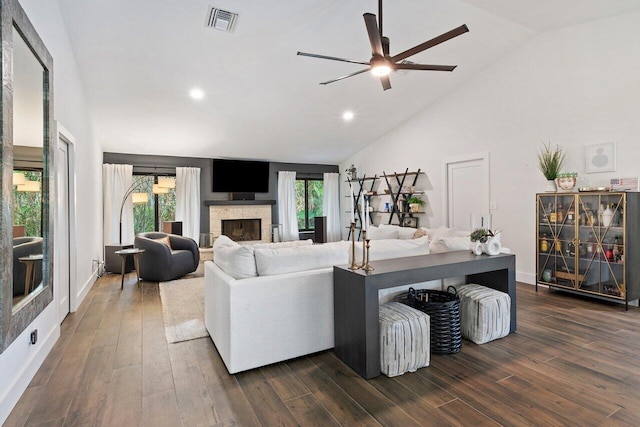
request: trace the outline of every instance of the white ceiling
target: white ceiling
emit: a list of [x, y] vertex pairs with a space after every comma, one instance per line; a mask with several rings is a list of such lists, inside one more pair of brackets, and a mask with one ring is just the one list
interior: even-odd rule
[[[362, 13], [378, 13], [376, 0], [307, 0], [266, 2], [262, 0], [136, 0], [59, 0], [88, 98], [96, 134], [104, 151], [185, 156], [245, 158], [307, 163], [337, 163], [371, 143], [540, 32], [640, 9], [640, 0], [399, 0], [385, 2], [383, 30], [391, 40], [391, 55], [466, 23], [471, 31], [408, 59], [431, 64], [459, 65], [455, 72], [414, 71], [391, 75], [392, 90], [383, 91], [379, 82], [367, 73], [322, 87], [318, 83], [362, 69], [359, 65], [296, 56], [297, 50], [367, 61], [371, 55]], [[240, 14], [234, 33], [228, 33], [204, 27], [209, 5]], [[207, 93], [205, 99], [196, 103], [187, 96], [191, 87], [199, 87]], [[348, 108], [355, 112], [355, 120], [343, 123], [341, 113]]]

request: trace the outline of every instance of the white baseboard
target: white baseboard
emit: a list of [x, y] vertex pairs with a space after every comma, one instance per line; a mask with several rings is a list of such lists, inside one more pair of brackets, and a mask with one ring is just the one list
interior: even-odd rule
[[532, 285], [535, 285], [536, 281], [536, 275], [531, 273], [522, 272], [516, 271], [516, 281]]
[[[0, 395], [0, 424], [3, 424], [50, 352], [60, 336], [60, 328], [55, 319], [57, 313], [55, 305], [52, 303], [44, 309], [50, 311], [41, 313], [42, 319], [38, 318], [20, 335], [16, 339], [4, 353], [15, 353], [11, 364], [15, 364], [16, 369]], [[54, 326], [50, 328], [44, 337], [40, 336], [38, 340], [37, 347], [31, 351], [25, 351], [25, 348], [32, 346], [28, 343], [30, 331], [35, 327], [43, 331], [42, 323], [51, 324], [52, 321]], [[10, 354], [4, 354], [5, 358]], [[10, 369], [13, 367], [5, 367], [4, 367]]]
[[75, 312], [84, 300], [88, 293], [91, 289], [93, 285], [96, 281], [98, 277], [99, 267], [92, 272], [92, 273], [88, 280], [84, 284], [81, 289], [78, 290], [75, 301], [75, 306], [71, 308], [71, 312]]

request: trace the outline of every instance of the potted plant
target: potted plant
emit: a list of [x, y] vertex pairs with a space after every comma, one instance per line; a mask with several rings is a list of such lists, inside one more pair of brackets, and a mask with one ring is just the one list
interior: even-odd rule
[[538, 167], [547, 180], [547, 187], [545, 191], [550, 192], [554, 192], [557, 190], [555, 181], [559, 174], [565, 159], [565, 154], [562, 149], [558, 146], [554, 149], [551, 146], [550, 141], [548, 144], [544, 145], [538, 154]]
[[494, 232], [488, 229], [480, 228], [479, 228], [475, 230], [470, 234], [470, 239], [472, 242], [476, 242], [485, 243], [491, 238], [495, 236]]
[[470, 240], [474, 243], [472, 246], [472, 252], [477, 255], [484, 253], [488, 255], [498, 255], [501, 250], [501, 243], [496, 237], [499, 232], [496, 232], [489, 229], [479, 228], [470, 233]]
[[351, 179], [353, 180], [357, 179], [357, 170], [353, 163], [344, 171], [351, 175]]
[[407, 203], [409, 206], [410, 212], [415, 213], [419, 212], [421, 206], [423, 206], [425, 202], [421, 199], [417, 197], [411, 197], [407, 199]]

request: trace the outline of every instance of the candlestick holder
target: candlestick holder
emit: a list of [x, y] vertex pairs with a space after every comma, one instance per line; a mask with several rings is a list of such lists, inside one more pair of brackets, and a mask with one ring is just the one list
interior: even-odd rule
[[363, 264], [362, 269], [365, 271], [372, 271], [375, 269], [370, 265], [369, 261], [370, 243], [370, 239], [365, 239], [365, 241], [363, 241], [363, 245], [366, 249], [366, 256], [363, 260]]
[[367, 239], [367, 231], [368, 230], [364, 229], [362, 231], [362, 249], [363, 247], [362, 254], [362, 265], [361, 263], [359, 267], [364, 267], [366, 263], [366, 247], [365, 242]]
[[355, 256], [355, 222], [351, 222], [350, 224], [351, 244], [352, 242], [351, 249], [351, 264], [348, 268], [352, 270], [357, 270], [360, 266], [356, 263]]

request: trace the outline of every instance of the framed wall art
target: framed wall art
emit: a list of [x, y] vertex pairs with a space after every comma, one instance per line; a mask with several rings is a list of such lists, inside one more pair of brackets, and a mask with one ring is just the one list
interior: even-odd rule
[[586, 146], [585, 157], [586, 164], [585, 165], [585, 169], [586, 173], [614, 172], [616, 169], [616, 142], [608, 142], [606, 143], [592, 144]]

